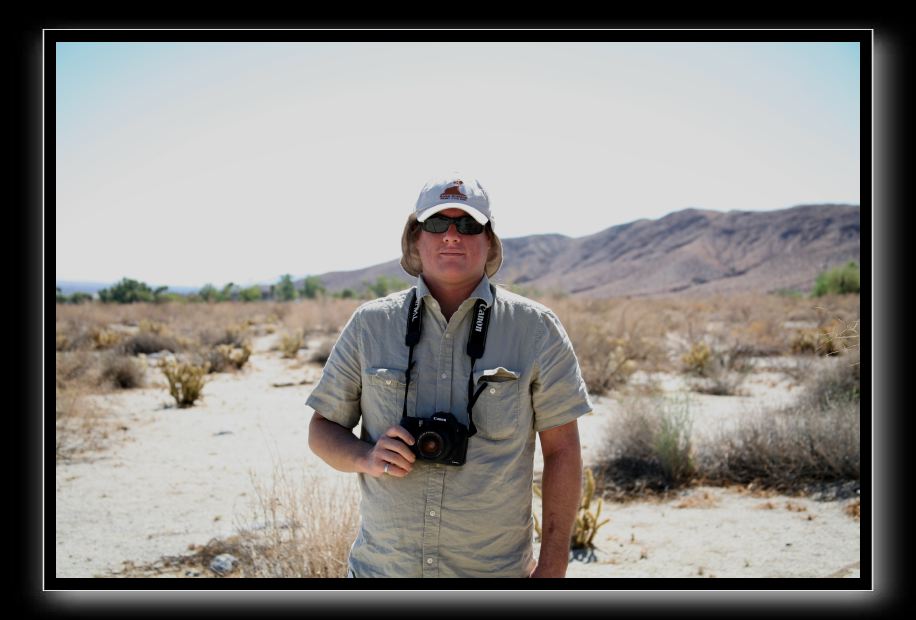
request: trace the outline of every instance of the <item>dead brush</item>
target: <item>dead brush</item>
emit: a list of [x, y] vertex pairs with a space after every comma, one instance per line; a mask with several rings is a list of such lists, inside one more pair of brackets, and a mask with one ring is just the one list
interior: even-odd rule
[[93, 343], [93, 347], [98, 350], [103, 350], [112, 348], [118, 345], [123, 339], [123, 334], [116, 331], [97, 327], [91, 329], [90, 333]]
[[615, 416], [607, 435], [608, 442], [599, 449], [598, 468], [604, 479], [604, 493], [621, 500], [662, 492], [689, 484], [695, 474], [696, 466], [691, 438], [691, 421], [689, 409], [689, 397], [686, 393], [682, 398], [628, 398], [622, 404], [622, 412]]
[[750, 484], [787, 492], [805, 491], [815, 485], [832, 485], [860, 480], [860, 429], [857, 378], [850, 370], [856, 367], [843, 361], [830, 371], [816, 374], [796, 402], [791, 405], [745, 417], [737, 429], [709, 443], [703, 451], [701, 468], [703, 477], [712, 483], [726, 484], [731, 483]]
[[813, 355], [817, 353], [818, 349], [819, 336], [817, 330], [805, 329], [800, 330], [795, 330], [795, 333], [791, 336], [789, 344], [789, 349], [792, 354], [799, 355], [809, 354]]
[[355, 481], [325, 483], [318, 476], [304, 474], [296, 479], [289, 475], [280, 464], [275, 463], [272, 479], [268, 485], [251, 476], [256, 498], [252, 503], [249, 518], [237, 519], [241, 550], [240, 577], [312, 577], [337, 578], [346, 576], [348, 552], [358, 532], [358, 491]]
[[298, 329], [296, 330], [282, 335], [278, 346], [283, 355], [284, 358], [292, 359], [296, 357], [299, 351], [304, 345], [304, 333], [302, 329]]
[[625, 384], [637, 367], [624, 340], [609, 335], [604, 327], [594, 324], [583, 325], [575, 323], [567, 327], [568, 334], [572, 342], [574, 351], [578, 360], [583, 379], [590, 394], [602, 395]]
[[689, 383], [693, 391], [714, 395], [733, 395], [738, 393], [740, 386], [752, 369], [747, 359], [751, 352], [747, 347], [736, 342], [730, 346], [714, 345], [710, 347], [706, 342], [697, 342], [692, 345], [690, 350], [682, 357], [683, 370], [691, 377]]
[[55, 461], [65, 461], [74, 460], [103, 449], [108, 438], [114, 427], [110, 419], [96, 406], [89, 401], [87, 388], [77, 387], [56, 388], [55, 409]]
[[139, 331], [142, 332], [154, 334], [160, 336], [170, 336], [171, 332], [167, 324], [158, 321], [145, 319], [141, 319], [139, 322]]
[[142, 387], [144, 383], [145, 367], [135, 359], [114, 353], [109, 351], [102, 359], [101, 379], [113, 387], [123, 389], [128, 389]]
[[162, 358], [159, 363], [159, 367], [165, 376], [169, 384], [169, 391], [179, 408], [189, 408], [202, 396], [202, 391], [205, 384], [205, 376], [209, 369], [209, 362], [200, 365], [189, 362], [182, 362], [168, 358]]

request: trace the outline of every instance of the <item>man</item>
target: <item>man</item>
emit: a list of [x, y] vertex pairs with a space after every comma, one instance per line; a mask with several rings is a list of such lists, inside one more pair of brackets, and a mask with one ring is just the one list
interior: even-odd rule
[[[565, 577], [570, 539], [581, 491], [582, 464], [576, 419], [592, 410], [572, 346], [559, 320], [547, 307], [489, 283], [502, 261], [502, 244], [494, 232], [489, 197], [477, 180], [457, 174], [427, 181], [403, 230], [401, 266], [417, 279], [415, 287], [361, 305], [344, 328], [306, 405], [315, 409], [309, 428], [309, 448], [338, 471], [357, 472], [362, 496], [360, 531], [350, 550], [348, 575], [358, 577]], [[536, 432], [545, 458], [542, 477], [542, 541], [538, 560], [533, 552], [532, 482]], [[361, 422], [359, 439], [350, 431]]]

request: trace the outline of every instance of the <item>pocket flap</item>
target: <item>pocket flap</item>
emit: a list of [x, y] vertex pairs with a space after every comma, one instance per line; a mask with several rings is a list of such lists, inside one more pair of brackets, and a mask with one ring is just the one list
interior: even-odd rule
[[395, 387], [399, 386], [403, 387], [406, 383], [406, 374], [404, 370], [393, 369], [389, 368], [369, 368], [365, 371], [370, 383], [383, 387]]
[[517, 380], [521, 376], [517, 372], [501, 367], [482, 370], [474, 372], [474, 380], [475, 384], [483, 383], [485, 382], [490, 383], [503, 382]]

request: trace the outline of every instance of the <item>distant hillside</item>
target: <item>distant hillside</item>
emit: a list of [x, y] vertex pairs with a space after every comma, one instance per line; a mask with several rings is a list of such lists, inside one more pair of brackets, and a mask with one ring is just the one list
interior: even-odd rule
[[[656, 220], [643, 219], [612, 227], [586, 237], [572, 238], [560, 235], [540, 235], [503, 239], [504, 264], [493, 280], [505, 284], [518, 284], [538, 291], [559, 291], [588, 297], [645, 296], [674, 293], [706, 294], [715, 292], [809, 290], [819, 272], [852, 260], [860, 261], [860, 208], [856, 205], [821, 204], [797, 206], [775, 211], [718, 211], [690, 209], [678, 211]], [[350, 288], [355, 290], [383, 275], [413, 282], [395, 260], [358, 270], [327, 273], [319, 276], [330, 293]]]

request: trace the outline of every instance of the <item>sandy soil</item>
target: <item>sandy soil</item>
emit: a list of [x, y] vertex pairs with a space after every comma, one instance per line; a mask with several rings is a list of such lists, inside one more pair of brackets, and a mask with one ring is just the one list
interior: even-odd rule
[[[306, 445], [310, 410], [304, 404], [321, 367], [283, 358], [270, 350], [273, 336], [257, 339], [254, 353], [241, 373], [212, 375], [198, 406], [177, 410], [158, 371], [148, 371], [148, 387], [94, 397], [121, 430], [103, 452], [56, 465], [56, 566], [58, 578], [104, 576], [121, 569], [124, 562], [151, 563], [162, 557], [188, 553], [189, 547], [234, 534], [241, 519], [250, 514], [254, 480], [268, 481], [277, 467], [320, 476], [330, 484], [351, 484], [352, 477], [333, 470], [312, 454]], [[611, 520], [597, 532], [594, 552], [571, 561], [568, 577], [796, 577], [859, 576], [860, 524], [845, 511], [850, 500], [821, 501], [775, 495], [755, 495], [741, 489], [699, 487], [668, 500], [605, 504], [601, 515]], [[773, 367], [747, 379], [745, 396], [689, 395], [695, 436], [710, 436], [748, 412], [794, 398], [796, 386]], [[619, 402], [613, 398], [595, 398], [596, 411], [579, 420], [585, 463], [594, 459]], [[676, 376], [654, 378], [668, 392], [684, 387]], [[540, 471], [542, 461], [538, 452], [536, 466]]]

